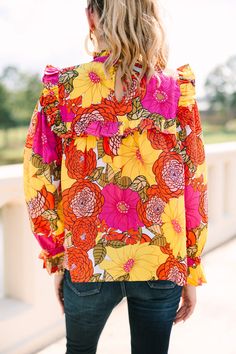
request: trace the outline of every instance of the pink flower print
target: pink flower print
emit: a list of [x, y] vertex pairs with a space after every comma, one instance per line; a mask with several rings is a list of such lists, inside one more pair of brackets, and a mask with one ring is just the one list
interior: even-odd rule
[[191, 185], [187, 185], [185, 189], [185, 198], [186, 218], [186, 224], [187, 230], [189, 230], [196, 227], [200, 224], [201, 218], [201, 216], [199, 212], [199, 207], [200, 193], [199, 191], [195, 191]]
[[44, 74], [42, 79], [43, 83], [59, 84], [58, 83], [59, 73], [59, 69], [51, 65], [47, 65], [44, 71]]
[[105, 220], [108, 226], [122, 231], [126, 231], [133, 228], [135, 230], [139, 229], [137, 228], [144, 225], [143, 224], [138, 217], [136, 209], [137, 204], [140, 199], [138, 193], [129, 189], [122, 189], [116, 185], [112, 184], [109, 184], [103, 188], [102, 193], [104, 197], [105, 201], [103, 206], [102, 211], [99, 216], [100, 220]]
[[108, 122], [95, 121], [91, 121], [85, 131], [88, 134], [93, 135], [99, 137], [103, 136], [108, 137], [115, 135], [118, 131], [119, 126], [119, 122], [112, 122], [108, 121]]
[[75, 113], [73, 111], [69, 109], [67, 105], [61, 105], [59, 106], [62, 118], [62, 121], [67, 122], [72, 122], [75, 117]]
[[39, 243], [39, 244], [44, 251], [47, 251], [48, 255], [50, 255], [52, 256], [65, 251], [64, 246], [62, 245], [56, 244], [52, 236], [48, 236], [46, 237], [43, 235], [38, 234], [35, 234], [34, 233], [35, 237]]
[[141, 101], [143, 107], [147, 109], [150, 112], [159, 114], [163, 116], [167, 119], [175, 118], [176, 116], [178, 106], [178, 102], [180, 95], [180, 90], [179, 86], [174, 78], [166, 76], [162, 73], [160, 73], [160, 77], [161, 81], [159, 88], [158, 80], [155, 75], [151, 78], [148, 84], [147, 83], [146, 93], [144, 97]]
[[33, 150], [35, 153], [40, 155], [45, 163], [50, 163], [58, 158], [56, 151], [56, 136], [54, 132], [52, 131], [47, 123], [46, 115], [42, 112], [38, 112], [37, 116], [38, 120], [37, 125], [37, 129], [35, 133], [35, 136], [33, 144]]

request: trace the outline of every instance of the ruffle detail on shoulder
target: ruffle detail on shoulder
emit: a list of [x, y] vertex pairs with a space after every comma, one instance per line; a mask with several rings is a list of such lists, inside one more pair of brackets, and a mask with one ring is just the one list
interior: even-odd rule
[[195, 87], [195, 75], [188, 63], [177, 68], [178, 76], [177, 81], [179, 85], [181, 94], [178, 105], [183, 107], [187, 107], [195, 104], [195, 96], [196, 92]]
[[54, 66], [50, 65], [46, 65], [42, 78], [42, 82], [44, 86], [42, 92], [40, 99], [40, 103], [47, 120], [47, 123], [51, 130], [58, 136], [62, 138], [68, 134], [67, 128], [65, 123], [62, 119], [62, 107], [59, 92], [59, 81], [60, 69]]
[[51, 83], [53, 85], [59, 84], [58, 83], [60, 69], [54, 66], [50, 65], [46, 65], [42, 79], [42, 82], [45, 84]]

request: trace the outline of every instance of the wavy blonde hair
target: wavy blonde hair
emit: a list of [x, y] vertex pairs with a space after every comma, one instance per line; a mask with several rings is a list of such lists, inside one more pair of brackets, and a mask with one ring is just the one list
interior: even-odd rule
[[[106, 75], [109, 76], [109, 70], [117, 60], [120, 66], [122, 83], [126, 89], [130, 89], [132, 82], [132, 73], [136, 78], [140, 88], [140, 82], [145, 73], [148, 81], [155, 71], [163, 70], [167, 67], [168, 53], [168, 47], [164, 27], [161, 18], [157, 0], [87, 0], [88, 8], [97, 12], [99, 19], [97, 30], [100, 36], [106, 44], [107, 48], [111, 53], [104, 63], [104, 70]], [[137, 61], [141, 63], [141, 71], [138, 76], [133, 71], [133, 67]], [[125, 81], [125, 80], [127, 80], [128, 88]]]

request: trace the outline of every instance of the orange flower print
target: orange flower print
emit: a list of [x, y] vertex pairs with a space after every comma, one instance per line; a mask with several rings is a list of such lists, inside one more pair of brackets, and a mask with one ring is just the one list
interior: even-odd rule
[[165, 202], [159, 197], [158, 193], [159, 189], [158, 190], [157, 186], [153, 185], [153, 186], [149, 187], [147, 191], [148, 200], [145, 202], [139, 201], [137, 208], [139, 217], [143, 222], [146, 227], [148, 227], [154, 224], [162, 225], [161, 217], [162, 212], [163, 213], [165, 205]]
[[153, 166], [153, 170], [156, 179], [159, 192], [159, 196], [166, 202], [170, 199], [169, 198], [177, 197], [183, 194], [184, 188], [184, 170], [181, 156], [175, 152], [162, 152], [159, 157], [156, 161]]
[[[195, 104], [188, 107], [182, 106], [180, 106], [178, 107], [177, 116], [181, 118], [179, 121], [181, 128], [184, 129], [188, 124], [191, 129], [192, 132], [193, 130], [196, 134], [200, 134], [202, 130], [201, 125], [200, 116], [197, 104], [195, 102]], [[195, 119], [193, 119], [193, 114], [194, 116]]]
[[62, 192], [62, 198], [64, 202], [63, 207], [65, 218], [65, 226], [68, 230], [72, 229], [74, 224], [77, 219], [82, 218], [90, 217], [95, 219], [96, 217], [101, 211], [102, 206], [104, 202], [104, 198], [98, 186], [95, 184], [86, 180], [81, 179], [74, 183], [70, 188], [66, 189]]
[[34, 219], [32, 219], [34, 229], [34, 233], [37, 234], [43, 233], [42, 234], [46, 232], [46, 233], [50, 232], [50, 224], [48, 220], [46, 219], [41, 215]]
[[69, 145], [65, 147], [65, 154], [66, 156], [65, 163], [67, 170], [68, 176], [73, 179], [82, 178], [84, 178], [92, 173], [92, 172], [96, 167], [96, 155], [92, 148], [87, 151], [85, 150], [84, 152], [77, 150], [76, 146], [74, 144], [74, 140], [72, 140]]
[[95, 241], [97, 234], [97, 228], [93, 220], [91, 220], [88, 218], [79, 218], [75, 223], [73, 227], [72, 237], [72, 241], [75, 246], [82, 250], [87, 251], [95, 246]]
[[177, 283], [179, 285], [185, 285], [185, 275], [187, 270], [185, 269], [187, 268], [186, 263], [182, 262], [182, 263], [177, 261], [173, 256], [170, 256], [166, 261], [165, 263], [161, 264], [158, 268], [156, 272], [158, 279], [165, 279], [170, 280]]
[[190, 230], [187, 230], [187, 248], [192, 246], [196, 244], [196, 236], [194, 232]]
[[132, 229], [128, 230], [129, 231], [123, 233], [123, 236], [122, 241], [126, 242], [124, 243], [127, 244], [133, 244], [137, 243], [140, 239], [140, 234], [138, 230], [135, 230]]
[[152, 147], [155, 149], [166, 151], [168, 151], [172, 149], [176, 144], [176, 136], [173, 134], [163, 134], [160, 132], [155, 128], [153, 129], [148, 129], [147, 134], [148, 132], [147, 137], [151, 143]]
[[93, 274], [93, 266], [92, 262], [89, 258], [87, 252], [82, 249], [81, 249], [74, 247], [69, 247], [71, 248], [67, 248], [67, 262], [69, 269], [71, 277], [72, 282], [88, 282], [89, 280]]
[[48, 209], [54, 209], [54, 197], [52, 193], [47, 191], [46, 187], [44, 185], [43, 188], [39, 191], [37, 192], [37, 196], [31, 199], [28, 203], [28, 205], [30, 217], [35, 218], [42, 215], [43, 212]]
[[122, 102], [114, 101], [106, 98], [104, 99], [103, 99], [102, 103], [106, 105], [110, 105], [108, 106], [113, 110], [116, 115], [121, 116], [122, 116], [128, 113], [132, 110], [132, 102], [131, 100], [127, 102]]
[[147, 235], [144, 233], [143, 233], [141, 238], [140, 241], [141, 244], [145, 242], [150, 242], [151, 240], [151, 238]]
[[205, 160], [205, 152], [202, 139], [201, 138], [197, 136], [195, 132], [192, 132], [186, 137], [184, 145], [186, 146], [186, 153], [189, 157], [192, 162], [197, 165], [199, 164], [203, 164], [203, 163]]

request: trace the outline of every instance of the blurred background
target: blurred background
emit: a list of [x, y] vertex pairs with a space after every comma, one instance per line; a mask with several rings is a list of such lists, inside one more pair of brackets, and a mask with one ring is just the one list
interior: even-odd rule
[[[49, 64], [60, 67], [66, 67], [92, 60], [83, 47], [88, 30], [87, 20], [85, 14], [86, 0], [20, 0], [0, 0], [0, 26], [1, 40], [0, 63], [0, 321], [0, 338], [0, 353], [58, 353], [65, 353], [65, 337], [64, 320], [53, 293], [53, 278], [41, 270], [41, 260], [37, 260], [39, 249], [31, 234], [23, 198], [22, 164], [24, 143], [31, 116], [42, 87], [41, 79], [45, 66]], [[216, 353], [236, 354], [236, 347], [233, 343], [233, 322], [236, 312], [235, 298], [236, 292], [235, 270], [236, 260], [232, 250], [235, 246], [236, 224], [236, 185], [235, 181], [236, 169], [236, 43], [233, 39], [236, 29], [235, 17], [236, 11], [236, 0], [160, 0], [169, 43], [170, 53], [168, 67], [173, 68], [189, 63], [196, 76], [196, 91], [203, 127], [203, 135], [206, 146], [209, 187], [209, 232], [208, 241], [203, 258], [209, 283], [199, 288], [199, 306], [190, 320], [174, 328], [171, 343], [170, 354], [187, 353], [191, 347], [191, 353]], [[124, 301], [111, 316], [100, 341], [99, 354], [115, 353], [114, 341], [118, 341], [117, 352], [129, 353], [129, 331], [126, 305]]]

